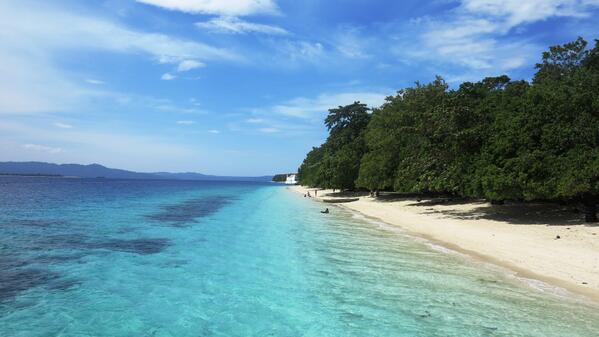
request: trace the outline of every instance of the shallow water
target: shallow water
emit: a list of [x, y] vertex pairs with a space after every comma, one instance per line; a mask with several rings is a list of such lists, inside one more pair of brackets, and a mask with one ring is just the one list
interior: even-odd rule
[[280, 186], [252, 183], [90, 180], [50, 178], [19, 178], [1, 177], [0, 182], [0, 336], [596, 336], [599, 329], [599, 309], [579, 300], [536, 290], [506, 273], [412, 239], [387, 227], [336, 208], [327, 217], [318, 213], [321, 205], [300, 197]]

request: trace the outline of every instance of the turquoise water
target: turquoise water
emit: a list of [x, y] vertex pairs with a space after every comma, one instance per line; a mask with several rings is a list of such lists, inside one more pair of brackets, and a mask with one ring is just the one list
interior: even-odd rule
[[381, 225], [336, 208], [327, 216], [319, 214], [322, 205], [300, 197], [280, 186], [251, 183], [85, 180], [46, 178], [4, 178], [0, 182], [0, 336], [421, 336], [597, 336], [599, 329], [599, 309], [581, 301], [537, 290], [501, 271], [476, 263], [456, 254], [448, 254]]

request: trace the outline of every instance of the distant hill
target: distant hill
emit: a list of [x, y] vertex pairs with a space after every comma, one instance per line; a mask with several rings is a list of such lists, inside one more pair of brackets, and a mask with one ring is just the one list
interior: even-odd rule
[[264, 182], [271, 181], [272, 176], [250, 177], [216, 176], [190, 172], [182, 173], [170, 173], [166, 172], [148, 173], [144, 173], [110, 168], [97, 164], [84, 165], [76, 164], [57, 164], [41, 162], [0, 162], [0, 174], [35, 175], [56, 175], [86, 178], [95, 178], [99, 177], [115, 179], [157, 179], [180, 180], [217, 181], [251, 181]]

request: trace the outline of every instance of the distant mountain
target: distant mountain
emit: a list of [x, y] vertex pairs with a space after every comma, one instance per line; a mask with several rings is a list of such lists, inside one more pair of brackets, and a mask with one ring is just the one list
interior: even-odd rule
[[170, 173], [166, 172], [148, 173], [143, 173], [118, 169], [113, 169], [97, 164], [84, 165], [76, 164], [57, 164], [41, 162], [0, 162], [0, 174], [37, 175], [56, 175], [77, 177], [84, 178], [95, 178], [99, 177], [117, 179], [157, 179], [180, 180], [225, 181], [251, 181], [264, 182], [271, 181], [272, 176], [250, 177], [214, 176], [191, 172], [183, 173]]

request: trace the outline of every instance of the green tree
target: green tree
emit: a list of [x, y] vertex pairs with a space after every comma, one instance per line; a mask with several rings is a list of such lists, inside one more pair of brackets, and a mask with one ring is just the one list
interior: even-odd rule
[[370, 120], [369, 110], [366, 105], [358, 102], [345, 106], [340, 106], [335, 109], [330, 109], [328, 115], [325, 120], [325, 124], [330, 133], [325, 144], [329, 155], [329, 159], [330, 163], [328, 167], [331, 170], [328, 176], [327, 187], [346, 189], [353, 189], [355, 186], [355, 182], [358, 177], [360, 164], [362, 157], [366, 151], [366, 146], [363, 135]]
[[575, 41], [564, 45], [551, 47], [549, 51], [544, 53], [542, 63], [537, 65], [538, 71], [534, 78], [530, 98], [534, 104], [533, 121], [540, 129], [534, 143], [528, 147], [528, 153], [540, 152], [542, 156], [541, 160], [547, 172], [545, 176], [536, 178], [546, 185], [545, 189], [553, 198], [574, 199], [582, 201], [586, 208], [586, 221], [597, 221], [596, 212], [596, 205], [599, 198], [599, 61], [599, 43], [591, 50], [586, 50], [587, 42], [580, 38]]
[[329, 131], [329, 135], [325, 143], [319, 148], [314, 148], [308, 155], [300, 167], [299, 172], [299, 180], [304, 184], [329, 188], [353, 189], [358, 175], [361, 158], [366, 150], [363, 134], [370, 120], [369, 108], [358, 101], [352, 104], [330, 109], [325, 120], [325, 125]]
[[322, 146], [318, 147], [315, 147], [308, 153], [301, 166], [299, 167], [297, 179], [300, 184], [313, 187], [317, 186], [321, 186], [323, 182], [323, 162], [325, 154], [324, 148]]
[[521, 200], [579, 200], [586, 206], [586, 221], [596, 221], [596, 206], [599, 193], [599, 107], [597, 103], [599, 91], [599, 75], [597, 61], [598, 48], [589, 51], [583, 38], [561, 46], [555, 46], [543, 54], [542, 62], [537, 65], [537, 71], [531, 86], [524, 82], [511, 83], [501, 94], [495, 96], [488, 104], [492, 108], [493, 120], [489, 136], [483, 147], [475, 176], [478, 187], [482, 195], [492, 200], [516, 199]]
[[578, 201], [585, 204], [586, 221], [597, 221], [596, 208], [599, 198], [599, 42], [591, 49], [587, 49], [587, 42], [581, 39], [559, 46], [550, 47], [543, 55], [532, 82], [510, 80], [507, 76], [489, 77], [477, 82], [465, 82], [452, 91], [440, 76], [428, 84], [419, 84], [399, 91], [371, 114], [366, 106], [360, 102], [330, 110], [325, 120], [329, 135], [325, 143], [308, 154], [299, 171], [301, 182], [313, 186], [344, 188], [392, 189], [399, 192], [422, 193], [439, 192], [468, 197], [484, 197], [491, 201], [516, 200], [557, 200]]

